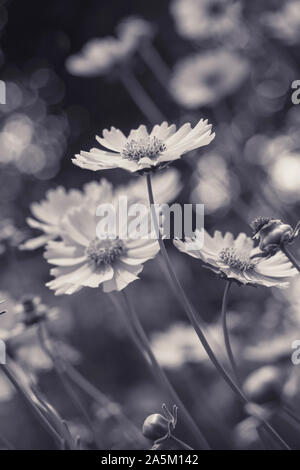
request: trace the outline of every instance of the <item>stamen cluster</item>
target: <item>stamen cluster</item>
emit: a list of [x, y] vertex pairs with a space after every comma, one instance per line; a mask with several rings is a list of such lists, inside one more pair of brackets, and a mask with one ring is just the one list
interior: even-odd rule
[[219, 254], [219, 258], [226, 264], [231, 267], [239, 270], [240, 271], [244, 271], [252, 269], [255, 267], [255, 263], [251, 261], [249, 257], [238, 254], [236, 249], [232, 247], [226, 247], [221, 250]]
[[166, 146], [161, 140], [156, 137], [149, 137], [136, 140], [133, 139], [127, 142], [122, 152], [122, 157], [131, 160], [138, 161], [142, 158], [148, 158], [152, 160], [156, 160], [162, 152], [166, 150]]
[[125, 249], [123, 242], [119, 239], [106, 239], [102, 240], [97, 238], [92, 240], [86, 250], [86, 255], [89, 261], [94, 264], [95, 267], [101, 267], [109, 265], [113, 263], [124, 253]]

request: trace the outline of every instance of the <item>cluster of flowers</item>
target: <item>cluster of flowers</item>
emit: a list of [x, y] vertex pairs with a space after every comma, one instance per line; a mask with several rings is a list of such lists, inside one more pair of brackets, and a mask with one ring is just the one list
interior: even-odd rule
[[[121, 290], [137, 278], [147, 260], [156, 256], [159, 250], [159, 243], [154, 237], [135, 239], [118, 237], [114, 239], [96, 237], [96, 208], [99, 203], [108, 202], [116, 204], [121, 194], [126, 190], [130, 200], [146, 200], [146, 193], [141, 188], [141, 182], [134, 183], [127, 189], [115, 190], [105, 179], [97, 183], [87, 183], [82, 191], [74, 190], [67, 192], [62, 188], [49, 192], [46, 200], [32, 206], [32, 211], [36, 219], [28, 218], [29, 226], [43, 231], [44, 235], [25, 243], [22, 248], [33, 249], [46, 243], [45, 258], [55, 266], [50, 273], [56, 278], [47, 284], [57, 294], [71, 294], [86, 286], [95, 288], [101, 284], [105, 292]], [[298, 233], [298, 228], [294, 231], [288, 226], [269, 218], [260, 218], [254, 222], [255, 237], [260, 237], [260, 246], [256, 247], [252, 238], [241, 232], [236, 239], [230, 232], [223, 235], [217, 230], [212, 238], [206, 231], [203, 246], [201, 233], [197, 229], [192, 239], [174, 240], [175, 246], [181, 251], [201, 260], [220, 276], [227, 279], [233, 279], [241, 284], [287, 287], [289, 278], [298, 272], [280, 249], [282, 243], [291, 242]], [[155, 126], [149, 134], [144, 124], [131, 132], [127, 138], [119, 129], [103, 130], [103, 138], [96, 137], [97, 141], [106, 149], [93, 148], [88, 152], [82, 152], [75, 157], [73, 162], [80, 167], [95, 171], [120, 167], [130, 172], [146, 173], [163, 168], [189, 151], [209, 144], [214, 138], [209, 123], [201, 119], [193, 129], [188, 122], [176, 130], [176, 126], [165, 123]], [[156, 194], [160, 199], [169, 185], [168, 198], [176, 196], [174, 181], [175, 173], [157, 174], [155, 188], [164, 188]], [[167, 202], [165, 198], [158, 202]]]

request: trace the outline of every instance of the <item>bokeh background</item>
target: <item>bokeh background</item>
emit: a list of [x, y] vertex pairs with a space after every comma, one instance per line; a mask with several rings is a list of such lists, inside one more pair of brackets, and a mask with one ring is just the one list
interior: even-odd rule
[[[0, 56], [1, 78], [6, 84], [6, 104], [0, 104], [0, 250], [1, 262], [0, 287], [6, 313], [0, 317], [1, 332], [7, 332], [15, 326], [24, 294], [41, 297], [43, 303], [60, 311], [50, 327], [62, 354], [103, 393], [103, 406], [85, 396], [81, 397], [97, 431], [102, 448], [113, 449], [147, 448], [152, 444], [143, 439], [140, 430], [146, 416], [159, 410], [165, 398], [128, 337], [124, 321], [99, 289], [86, 289], [72, 296], [55, 297], [44, 285], [51, 278], [42, 250], [20, 251], [17, 244], [35, 234], [26, 224], [32, 202], [43, 199], [47, 190], [61, 185], [67, 188], [79, 188], [98, 177], [93, 172], [81, 170], [72, 164], [71, 157], [80, 150], [94, 146], [94, 136], [112, 125], [126, 132], [142, 123], [150, 125], [161, 117], [178, 125], [188, 121], [194, 124], [202, 117], [210, 119], [216, 133], [213, 143], [176, 163], [183, 187], [176, 200], [182, 203], [205, 203], [205, 227], [210, 232], [214, 230], [251, 233], [249, 222], [258, 215], [279, 217], [294, 226], [299, 219], [300, 169], [300, 108], [292, 103], [292, 81], [299, 79], [300, 1], [159, 0], [150, 2], [114, 0], [53, 0], [48, 2], [11, 0], [0, 2]], [[142, 323], [151, 339], [155, 353], [213, 448], [259, 448], [255, 425], [209, 363], [154, 260], [146, 264], [140, 280], [129, 287]], [[295, 409], [299, 408], [299, 368], [291, 364], [292, 342], [300, 337], [299, 279], [295, 278], [289, 290], [282, 290], [233, 286], [229, 306], [230, 329], [237, 361], [244, 381], [251, 373], [255, 388], [279, 388], [287, 402]], [[36, 335], [21, 335], [14, 347], [19, 361], [35, 375], [43, 392], [87, 448], [95, 448], [90, 429], [69, 400], [49, 360], [41, 350]], [[186, 291], [216, 342], [221, 343], [220, 312], [224, 283], [192, 259], [179, 253], [169, 244], [169, 253]], [[55, 448], [52, 441], [2, 374], [0, 380], [0, 434], [21, 449]], [[124, 41], [126, 31], [134, 37], [131, 46], [104, 67], [94, 67], [105, 55], [100, 46], [91, 62], [69, 62], [90, 39], [114, 36]], [[153, 112], [137, 106], [124, 85], [124, 76], [138, 81], [155, 105]], [[273, 416], [274, 423], [284, 432], [292, 446], [299, 447], [297, 424], [279, 412]], [[135, 178], [122, 171], [114, 170], [100, 174], [117, 186]], [[186, 436], [179, 419], [177, 434]], [[221, 345], [217, 354], [225, 361], [224, 351]], [[292, 250], [300, 256], [299, 241]], [[141, 28], [136, 16], [144, 20]]]

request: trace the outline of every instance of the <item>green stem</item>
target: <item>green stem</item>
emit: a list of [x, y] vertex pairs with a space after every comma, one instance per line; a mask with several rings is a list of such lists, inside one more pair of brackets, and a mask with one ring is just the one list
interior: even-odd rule
[[294, 256], [294, 254], [293, 256], [284, 244], [281, 246], [281, 250], [286, 256], [290, 261], [295, 268], [300, 272], [300, 266], [298, 262]]
[[[178, 301], [186, 313], [189, 320], [193, 326], [207, 354], [214, 366], [232, 390], [244, 405], [248, 404], [248, 400], [244, 393], [234, 381], [216, 357], [199, 325], [197, 317], [192, 307], [187, 298], [174, 270], [169, 258], [162, 238], [160, 233], [155, 210], [153, 193], [150, 172], [147, 175], [147, 184], [150, 206], [152, 213], [153, 221], [155, 226], [155, 230], [157, 234], [161, 252], [167, 268], [169, 276], [174, 285], [174, 291], [176, 294]], [[264, 425], [273, 436], [286, 450], [291, 450], [287, 444], [277, 433], [269, 423], [261, 419]]]
[[[147, 337], [141, 324], [137, 314], [127, 293], [123, 290], [123, 295], [129, 320], [128, 325], [130, 329], [130, 334], [134, 342], [139, 350], [147, 359], [155, 378], [159, 380], [165, 392], [166, 396], [171, 398], [171, 404], [175, 403], [179, 408], [182, 413], [183, 419], [194, 435], [196, 436], [200, 449], [204, 449], [208, 450], [209, 446], [205, 438], [200, 431], [181, 400], [177, 394], [162, 368], [160, 366], [153, 353]], [[118, 308], [120, 311], [120, 304]]]
[[231, 365], [235, 379], [240, 388], [241, 386], [241, 382], [238, 371], [235, 361], [233, 353], [231, 347], [228, 329], [227, 324], [227, 314], [228, 294], [230, 289], [231, 283], [231, 281], [226, 281], [225, 289], [224, 291], [222, 303], [222, 310], [221, 315], [223, 332], [225, 345], [229, 361]]

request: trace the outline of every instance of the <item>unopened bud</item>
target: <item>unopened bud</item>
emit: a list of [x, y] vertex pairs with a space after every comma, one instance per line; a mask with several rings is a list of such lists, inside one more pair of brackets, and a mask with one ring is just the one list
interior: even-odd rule
[[253, 238], [259, 239], [259, 247], [263, 252], [270, 253], [274, 253], [279, 250], [281, 246], [285, 243], [291, 243], [297, 234], [297, 232], [289, 225], [282, 222], [281, 220], [264, 217], [259, 217], [253, 221], [251, 225], [254, 233]]
[[160, 414], [156, 412], [156, 414], [149, 415], [145, 420], [143, 426], [143, 435], [150, 440], [155, 441], [162, 438], [168, 434], [169, 430], [168, 424], [168, 420]]

